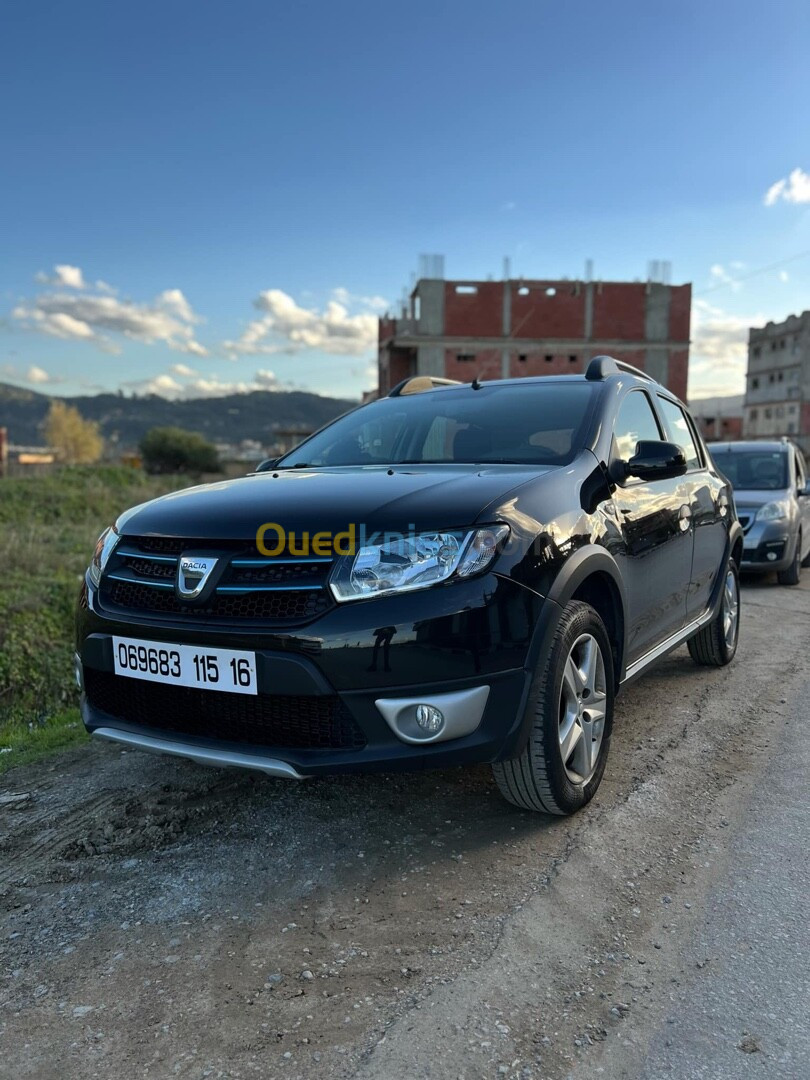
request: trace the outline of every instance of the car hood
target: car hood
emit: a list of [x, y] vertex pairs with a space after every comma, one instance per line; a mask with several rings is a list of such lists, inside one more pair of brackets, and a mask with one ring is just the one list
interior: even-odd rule
[[784, 501], [790, 498], [790, 490], [733, 489], [736, 507], [760, 507], [772, 501]]
[[487, 466], [449, 464], [408, 466], [360, 466], [336, 468], [281, 470], [182, 490], [136, 507], [119, 518], [119, 531], [128, 536], [156, 535], [194, 539], [254, 539], [261, 524], [272, 522], [295, 534], [344, 531], [349, 524], [366, 525], [366, 533], [461, 527], [473, 524], [486, 509], [497, 517], [497, 508], [510, 492], [544, 473], [557, 470], [552, 467], [511, 465]]

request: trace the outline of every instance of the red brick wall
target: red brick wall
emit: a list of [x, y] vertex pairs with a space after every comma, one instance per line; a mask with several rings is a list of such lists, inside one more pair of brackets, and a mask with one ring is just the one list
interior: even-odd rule
[[412, 360], [411, 353], [407, 350], [391, 350], [389, 356], [389, 389], [392, 388], [404, 379], [415, 373], [415, 364]]
[[[551, 282], [533, 282], [529, 284], [512, 286], [511, 305], [511, 333], [517, 338], [583, 338], [585, 326], [585, 312], [584, 293], [571, 283]], [[546, 296], [546, 288], [556, 289], [554, 296]], [[520, 295], [521, 288], [529, 290], [525, 295]]]
[[395, 332], [396, 323], [393, 318], [381, 317], [378, 322], [378, 341], [381, 343], [391, 338]]
[[594, 288], [593, 338], [616, 339], [628, 341], [643, 341], [645, 334], [645, 306], [646, 292], [644, 283], [599, 283]]
[[496, 349], [477, 350], [475, 354], [476, 358], [474, 362], [457, 361], [457, 357], [461, 349], [447, 349], [445, 353], [445, 376], [465, 382], [470, 382], [477, 375], [481, 380], [490, 379], [497, 379], [501, 377], [501, 351]]
[[445, 288], [445, 334], [449, 335], [475, 337], [498, 337], [502, 335], [503, 323], [503, 284], [499, 282], [481, 282], [474, 283], [477, 293], [457, 293], [455, 283], [446, 283]]
[[[570, 355], [576, 355], [575, 363], [569, 362], [569, 354], [553, 355], [550, 361], [545, 358], [548, 354], [532, 352], [526, 354], [518, 353], [510, 353], [510, 373], [511, 377], [574, 374], [582, 373], [584, 369], [583, 358], [584, 353], [580, 351]], [[525, 361], [520, 359], [521, 355], [526, 356]]]
[[688, 350], [671, 350], [669, 355], [668, 368], [667, 387], [683, 401], [687, 401], [688, 361]]
[[810, 402], [803, 402], [801, 406], [801, 419], [800, 434], [805, 435], [810, 435]]

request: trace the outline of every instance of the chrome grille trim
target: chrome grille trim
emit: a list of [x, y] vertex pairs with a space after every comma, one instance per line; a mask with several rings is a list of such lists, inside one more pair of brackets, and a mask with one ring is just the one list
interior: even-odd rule
[[[247, 612], [268, 611], [267, 619], [275, 623], [308, 621], [334, 605], [327, 587], [329, 573], [334, 560], [328, 556], [294, 556], [287, 551], [278, 556], [252, 556], [250, 540], [218, 540], [123, 536], [101, 580], [101, 605], [125, 609], [168, 618], [173, 615], [198, 621], [201, 616], [216, 617], [217, 597], [221, 598], [222, 619], [232, 623], [261, 617]], [[183, 553], [201, 551], [218, 555], [223, 565], [216, 587], [202, 605], [177, 597], [175, 602], [166, 598], [176, 593], [176, 571]], [[124, 586], [145, 587], [141, 592], [121, 591]], [[155, 594], [154, 606], [148, 599], [150, 592]], [[270, 596], [279, 595], [278, 603], [272, 603]], [[240, 598], [244, 598], [246, 607], [240, 606]]]

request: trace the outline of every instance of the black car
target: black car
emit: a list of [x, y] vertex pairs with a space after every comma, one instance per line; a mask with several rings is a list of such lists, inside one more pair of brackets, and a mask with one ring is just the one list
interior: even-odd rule
[[605, 771], [617, 689], [684, 641], [699, 664], [725, 665], [737, 649], [742, 534], [726, 481], [718, 474], [687, 412], [664, 387], [609, 357], [596, 357], [583, 376], [530, 378], [445, 386], [433, 380], [413, 380], [335, 421], [262, 472], [165, 496], [126, 512], [99, 540], [80, 598], [76, 666], [85, 725], [92, 734], [131, 746], [293, 778], [357, 771], [435, 768], [490, 761], [502, 795], [522, 808], [568, 814], [590, 801]]

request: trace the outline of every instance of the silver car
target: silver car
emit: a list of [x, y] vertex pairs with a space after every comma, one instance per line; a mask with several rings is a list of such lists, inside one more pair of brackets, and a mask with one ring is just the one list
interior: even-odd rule
[[810, 495], [804, 458], [800, 450], [788, 440], [776, 441], [745, 441], [708, 444], [711, 454], [718, 469], [732, 485], [738, 516], [745, 535], [741, 569], [745, 572], [777, 571], [779, 584], [798, 585], [802, 567], [810, 563]]

